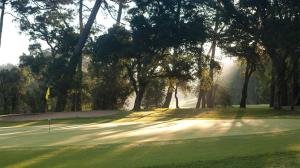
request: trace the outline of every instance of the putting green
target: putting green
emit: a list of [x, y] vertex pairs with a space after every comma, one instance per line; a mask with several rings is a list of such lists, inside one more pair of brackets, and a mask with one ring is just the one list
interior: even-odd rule
[[281, 167], [283, 168], [300, 167], [300, 119], [223, 119], [213, 120], [195, 119], [191, 120], [174, 118], [166, 121], [114, 122], [76, 124], [77, 120], [68, 124], [60, 122], [51, 126], [50, 133], [47, 125], [32, 125], [32, 123], [20, 123], [13, 126], [5, 127], [0, 127], [0, 167], [15, 168], [44, 168], [61, 167], [65, 168], [74, 167], [115, 167], [119, 168], [144, 167], [196, 167], [235, 168], [242, 167], [249, 168], [256, 167], [273, 168]]
[[50, 132], [48, 132], [48, 125], [36, 126], [10, 127], [0, 127], [0, 149], [10, 148], [31, 147], [48, 147], [78, 145], [97, 145], [106, 144], [129, 143], [133, 144], [138, 143], [157, 141], [184, 140], [189, 139], [215, 137], [258, 134], [272, 133], [296, 130], [300, 130], [300, 124], [298, 119], [233, 119], [229, 120], [174, 120], [159, 122], [135, 122], [113, 123], [96, 123], [72, 125], [61, 124], [53, 125], [51, 127]]

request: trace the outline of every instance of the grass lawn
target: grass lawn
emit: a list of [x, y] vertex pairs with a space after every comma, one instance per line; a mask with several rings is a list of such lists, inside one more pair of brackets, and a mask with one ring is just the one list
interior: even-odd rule
[[52, 121], [50, 133], [48, 131], [47, 121], [13, 122], [0, 122], [0, 167], [110, 167], [208, 167], [225, 167], [232, 168], [239, 167], [243, 168], [247, 167], [278, 168], [300, 167], [300, 117], [299, 112], [275, 111], [265, 107], [254, 107], [244, 110], [234, 108], [202, 110], [191, 110], [187, 109], [173, 110], [160, 109], [151, 111], [137, 112], [123, 112], [113, 116], [89, 119], [68, 119]]

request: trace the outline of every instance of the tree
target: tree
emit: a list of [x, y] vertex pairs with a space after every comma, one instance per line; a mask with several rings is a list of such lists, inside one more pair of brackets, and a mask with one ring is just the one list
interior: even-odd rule
[[[168, 63], [164, 63], [163, 68], [165, 72], [164, 76], [168, 78], [169, 84], [168, 89], [163, 107], [168, 108], [171, 101], [172, 95], [174, 91], [174, 87], [176, 82], [171, 82], [176, 80], [176, 75], [186, 74], [190, 75], [189, 70], [183, 69], [179, 71], [175, 68], [177, 64], [186, 58], [190, 51], [190, 48], [198, 46], [200, 43], [204, 43], [206, 36], [204, 21], [199, 8], [200, 2], [190, 1], [185, 0], [169, 1], [147, 1], [135, 0], [136, 8], [130, 10], [130, 13], [134, 16], [143, 18], [151, 27], [153, 34], [154, 32], [153, 39], [156, 42], [154, 47], [162, 49], [169, 58], [166, 59]], [[191, 64], [187, 62], [186, 64]]]
[[215, 94], [216, 90], [213, 89], [216, 88], [215, 83], [215, 78], [217, 73], [218, 75], [219, 68], [219, 64], [216, 60], [216, 51], [220, 42], [221, 38], [221, 34], [223, 33], [224, 29], [227, 25], [226, 24], [226, 14], [222, 9], [222, 2], [225, 3], [224, 1], [212, 0], [208, 1], [204, 1], [204, 14], [206, 18], [205, 22], [206, 26], [208, 29], [208, 40], [210, 47], [208, 51], [207, 55], [210, 56], [209, 65], [209, 76], [210, 84], [209, 88], [206, 93], [202, 94], [207, 96], [206, 97], [206, 103], [209, 108], [213, 108], [215, 104]]
[[1, 46], [2, 37], [3, 25], [5, 12], [7, 0], [1, 0], [1, 1], [0, 5], [1, 3], [0, 10], [1, 8], [0, 21], [0, 48]]
[[198, 94], [196, 106], [197, 109], [201, 108], [200, 107], [201, 104], [202, 106], [202, 108], [206, 108], [206, 102], [207, 92], [209, 89], [211, 85], [211, 81], [209, 75], [209, 69], [208, 65], [209, 58], [208, 58], [206, 63], [204, 64], [198, 62], [197, 71], [195, 76], [196, 76], [198, 80], [198, 84], [196, 90], [196, 91]]
[[[92, 69], [93, 77], [96, 81], [96, 85], [93, 91], [93, 109], [115, 109], [122, 108], [127, 98], [131, 94], [132, 90], [130, 85], [128, 76], [124, 65], [124, 61], [125, 61], [131, 46], [130, 36], [131, 36], [130, 32], [121, 27], [117, 25], [109, 29], [107, 33], [98, 37], [95, 44], [93, 46], [92, 64], [91, 69]], [[118, 48], [118, 50], [115, 49]]]
[[116, 24], [120, 26], [121, 25], [122, 15], [124, 8], [125, 8], [129, 7], [125, 5], [131, 2], [131, 0], [111, 0], [116, 3], [117, 3], [118, 9], [117, 8], [117, 13]]
[[[243, 0], [238, 3], [233, 3], [229, 1], [223, 2], [224, 9], [227, 11], [227, 15], [234, 19], [239, 24], [241, 28], [240, 30], [248, 33], [256, 39], [260, 46], [263, 46], [272, 61], [274, 73], [274, 85], [273, 89], [274, 95], [274, 108], [279, 109], [285, 104], [290, 104], [285, 100], [292, 99], [297, 99], [290, 94], [294, 91], [282, 92], [286, 89], [290, 90], [292, 87], [287, 85], [286, 81], [290, 81], [292, 77], [292, 69], [297, 67], [296, 63], [299, 58], [299, 54], [297, 49], [299, 45], [299, 6], [299, 2], [293, 1], [285, 1], [281, 0], [273, 1], [270, 0], [258, 1]], [[296, 64], [289, 64], [292, 62]]]
[[252, 75], [256, 70], [257, 66], [261, 65], [262, 57], [264, 51], [258, 51], [260, 50], [264, 50], [259, 48], [258, 43], [254, 37], [250, 34], [243, 31], [240, 31], [240, 29], [236, 23], [232, 22], [231, 24], [222, 35], [221, 44], [220, 43], [221, 48], [225, 50], [227, 54], [231, 55], [232, 56], [238, 57], [241, 62], [245, 64], [244, 81], [243, 87], [242, 88], [242, 92], [240, 104], [240, 108], [246, 108], [246, 103], [248, 90], [248, 86], [250, 78]]
[[[48, 45], [51, 51], [53, 57], [62, 53], [57, 53], [58, 47], [58, 41], [60, 33], [58, 32], [65, 29], [68, 30], [72, 29], [71, 26], [74, 19], [75, 13], [69, 8], [65, 8], [65, 5], [75, 5], [75, 2], [71, 1], [36, 1], [38, 2], [32, 1], [12, 2], [12, 6], [17, 14], [16, 18], [20, 23], [20, 27], [23, 32], [27, 32], [31, 36], [32, 40], [45, 41]], [[82, 49], [87, 39], [93, 23], [99, 9], [101, 5], [102, 1], [96, 1], [94, 8], [91, 13], [90, 17], [84, 29], [83, 24], [83, 0], [79, 0], [76, 4], [79, 4], [78, 14], [79, 18], [79, 27], [81, 38], [77, 39], [81, 41], [74, 44], [74, 49], [71, 51], [73, 55], [70, 60], [67, 64], [68, 68], [63, 73], [64, 77], [63, 78], [69, 81], [65, 88], [64, 92], [68, 93], [69, 90], [74, 89], [72, 110], [81, 110], [82, 70]], [[78, 55], [74, 58], [74, 52]], [[33, 23], [31, 18], [35, 18]]]
[[[46, 91], [48, 87], [52, 87], [52, 95], [57, 98], [55, 109], [55, 111], [60, 112], [65, 110], [66, 105], [69, 92], [69, 86], [71, 81], [65, 78], [63, 78], [63, 74], [68, 70], [67, 64], [72, 54], [70, 54], [73, 50], [79, 36], [73, 31], [75, 30], [71, 29], [66, 29], [58, 32], [56, 41], [55, 50], [46, 51], [41, 49], [41, 45], [37, 44], [31, 45], [29, 49], [30, 53], [29, 55], [23, 55], [20, 59], [20, 66], [24, 68], [25, 67], [29, 67], [39, 85], [40, 90], [43, 91], [41, 95], [45, 95]], [[44, 100], [43, 96], [40, 98]], [[42, 113], [44, 110], [41, 110]]]
[[20, 99], [22, 82], [22, 76], [20, 70], [16, 67], [6, 66], [8, 67], [1, 67], [0, 70], [0, 110], [3, 114], [7, 114], [15, 112], [17, 112]]

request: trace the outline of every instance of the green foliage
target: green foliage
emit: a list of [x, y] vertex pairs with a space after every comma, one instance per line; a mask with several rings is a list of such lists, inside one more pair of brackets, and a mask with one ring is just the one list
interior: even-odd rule
[[128, 79], [125, 71], [125, 67], [123, 63], [126, 58], [128, 54], [130, 47], [130, 33], [122, 27], [116, 26], [110, 29], [109, 29], [108, 33], [98, 37], [96, 42], [93, 47], [92, 63], [91, 70], [95, 83], [92, 90], [93, 104], [93, 109], [119, 109], [123, 107], [127, 98], [131, 94], [132, 90]]
[[[299, 54], [298, 46], [299, 47], [300, 32], [299, 25], [299, 2], [293, 1], [288, 2], [283, 0], [275, 1], [274, 2], [270, 0], [260, 1], [242, 0], [238, 5], [228, 1], [222, 4], [229, 17], [228, 16], [229, 23], [235, 27], [235, 32], [244, 35], [241, 39], [246, 41], [246, 45], [252, 44], [252, 40], [269, 56], [272, 61], [272, 66], [274, 73], [271, 75], [275, 78], [272, 82], [273, 88], [271, 100], [272, 100], [271, 104], [276, 108], [281, 108], [282, 105], [288, 105], [293, 106], [296, 99], [294, 93], [297, 92], [294, 86], [286, 86], [287, 81], [296, 81], [300, 80], [294, 78], [295, 70], [298, 66]], [[288, 96], [293, 101], [287, 102]], [[252, 56], [249, 60], [255, 60]], [[289, 64], [290, 61], [295, 64]], [[289, 91], [282, 91], [287, 89]], [[295, 83], [299, 82], [292, 82]]]
[[22, 75], [20, 71], [17, 67], [11, 66], [7, 65], [9, 66], [4, 67], [0, 67], [0, 113], [5, 114], [18, 112], [19, 108], [19, 101], [21, 101], [20, 97], [22, 93], [21, 92], [23, 79]]
[[[197, 92], [201, 91], [203, 99], [214, 85], [214, 78], [222, 69], [220, 63], [214, 60], [215, 45], [219, 47], [229, 55], [236, 56], [241, 60], [246, 62], [246, 70], [244, 74], [249, 77], [255, 70], [259, 71], [249, 83], [249, 103], [262, 102], [267, 102], [272, 94], [269, 90], [270, 86], [276, 84], [276, 96], [283, 100], [291, 100], [300, 97], [299, 82], [299, 25], [298, 2], [288, 2], [281, 0], [274, 2], [270, 0], [259, 2], [247, 0], [233, 1], [220, 1], [160, 0], [156, 1], [148, 0], [133, 0], [134, 5], [122, 6], [129, 9], [127, 20], [129, 28], [118, 24], [110, 28], [104, 33], [97, 29], [93, 30], [91, 34], [103, 34], [93, 38], [89, 38], [83, 55], [90, 58], [81, 60], [77, 50], [75, 55], [74, 52], [79, 40], [79, 30], [77, 26], [77, 5], [84, 1], [32, 0], [8, 0], [7, 2], [20, 26], [21, 32], [29, 35], [31, 43], [28, 54], [20, 57], [20, 72], [27, 72], [26, 81], [26, 89], [21, 91], [26, 97], [23, 102], [34, 112], [44, 112], [46, 103], [43, 96], [47, 88], [51, 87], [51, 106], [53, 111], [62, 111], [73, 109], [76, 95], [79, 91], [83, 92], [79, 98], [83, 98], [86, 105], [93, 105], [93, 109], [114, 109], [123, 107], [127, 99], [134, 91], [136, 96], [135, 108], [160, 106], [165, 91], [166, 81], [172, 85], [184, 88], [193, 80], [197, 81]], [[241, 89], [231, 89], [227, 92], [220, 88], [216, 93], [220, 100], [219, 104], [228, 105], [237, 101]], [[110, 11], [115, 6], [103, 0], [102, 6]], [[241, 84], [240, 79], [240, 72], [235, 74], [234, 82]], [[208, 43], [212, 43], [212, 47], [206, 56], [204, 52]], [[207, 94], [207, 104], [212, 103], [211, 96]], [[289, 93], [282, 93], [286, 88]], [[275, 80], [270, 82], [272, 75]], [[272, 65], [265, 66], [272, 61]], [[85, 66], [80, 66], [82, 61]], [[228, 101], [231, 96], [233, 101]], [[130, 1], [122, 1], [126, 4]], [[290, 81], [286, 85], [284, 81]], [[92, 22], [87, 22], [90, 26]], [[83, 79], [80, 74], [84, 74]]]
[[[33, 87], [35, 91], [31, 91], [28, 93], [32, 94], [29, 101], [36, 101], [36, 103], [31, 102], [30, 104], [38, 106], [41, 104], [45, 104], [44, 96], [46, 91], [48, 87], [51, 87], [51, 97], [56, 99], [56, 105], [52, 105], [50, 106], [55, 107], [55, 111], [63, 111], [66, 107], [69, 88], [69, 81], [62, 77], [64, 73], [69, 70], [67, 67], [72, 52], [77, 41], [78, 36], [73, 29], [69, 28], [61, 31], [59, 31], [59, 35], [57, 41], [57, 46], [56, 50], [42, 50], [40, 44], [34, 44], [30, 46], [29, 51], [30, 51], [29, 55], [24, 55], [20, 57], [20, 67], [24, 68], [28, 67], [35, 81], [34, 87]], [[37, 111], [41, 112], [45, 111], [45, 105], [38, 109], [33, 111]], [[37, 108], [32, 106], [32, 110]], [[32, 96], [34, 95], [40, 95], [38, 96]], [[42, 100], [43, 103], [39, 102]]]

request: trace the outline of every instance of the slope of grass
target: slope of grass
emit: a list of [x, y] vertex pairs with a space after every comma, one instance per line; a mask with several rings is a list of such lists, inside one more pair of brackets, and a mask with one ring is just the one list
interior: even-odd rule
[[[300, 168], [300, 131], [297, 119], [300, 123], [299, 111], [277, 111], [264, 107], [255, 106], [244, 110], [237, 108], [221, 108], [201, 110], [187, 109], [173, 110], [161, 109], [139, 112], [122, 112], [112, 116], [98, 118], [64, 119], [52, 121], [53, 132], [48, 133], [47, 121], [13, 122], [0, 122], [0, 167], [14, 168], [57, 167], [118, 167], [122, 168], [131, 167], [181, 167], [248, 168], [252, 167], [273, 168]], [[163, 127], [178, 128], [173, 124], [177, 122], [186, 130], [177, 132], [162, 132], [155, 137], [155, 141], [140, 141], [154, 136], [146, 136], [145, 127], [149, 130]], [[207, 125], [207, 130], [211, 127], [216, 130], [202, 132], [186, 124], [195, 121], [204, 121], [204, 119], [221, 119], [218, 125]], [[120, 135], [124, 140], [102, 144], [101, 143], [106, 136]], [[259, 125], [251, 125], [240, 119], [258, 119]], [[202, 136], [202, 134], [215, 134], [219, 131], [225, 131], [224, 133], [214, 137]], [[146, 122], [141, 125], [126, 125], [125, 122]], [[275, 128], [275, 132], [265, 132], [255, 133], [256, 130], [271, 130]], [[232, 124], [225, 130], [220, 127], [224, 121], [224, 125]], [[139, 138], [126, 138], [133, 133]], [[171, 136], [175, 139], [164, 140], [164, 136]], [[109, 127], [101, 127], [107, 123]], [[241, 135], [234, 134], [242, 131]], [[119, 124], [122, 126], [114, 126]]]
[[[0, 163], [1, 167], [79, 167], [144, 167], [198, 167], [202, 166], [207, 167], [230, 167], [253, 167], [275, 167], [279, 160], [283, 160], [281, 167], [300, 167], [300, 130], [279, 133], [273, 134], [236, 136], [224, 137], [206, 138], [186, 140], [157, 142], [113, 144], [105, 145], [77, 146], [65, 146], [34, 148], [12, 148], [0, 150]], [[277, 163], [273, 163], [272, 160], [277, 161]]]
[[[125, 111], [116, 113], [115, 115], [102, 117], [90, 118], [81, 118], [61, 119], [57, 119], [51, 120], [51, 124], [82, 124], [93, 123], [116, 122], [127, 122], [136, 121], [134, 122], [143, 121], [163, 121], [175, 119], [225, 119], [245, 119], [268, 118], [276, 118], [281, 119], [300, 118], [300, 108], [298, 107], [296, 111], [284, 110], [275, 110], [270, 108], [266, 105], [251, 105], [246, 109], [241, 109], [237, 107], [220, 108], [208, 109], [159, 109], [143, 111], [135, 112], [131, 112]], [[16, 122], [0, 121], [0, 127], [17, 126], [40, 125], [47, 125], [49, 121], [45, 120], [40, 121], [18, 121]]]

